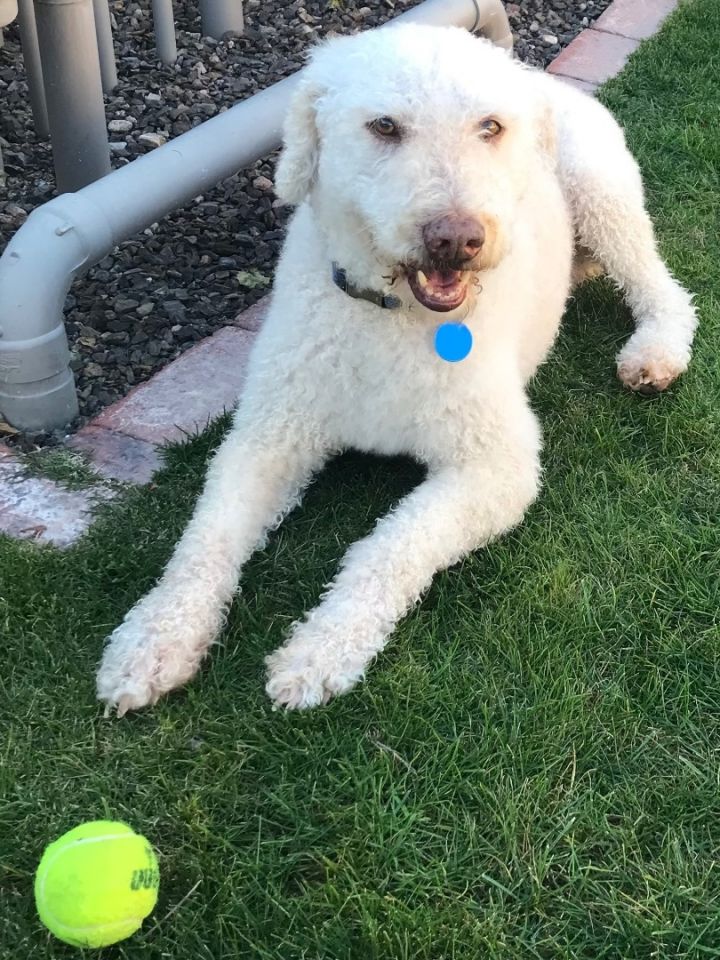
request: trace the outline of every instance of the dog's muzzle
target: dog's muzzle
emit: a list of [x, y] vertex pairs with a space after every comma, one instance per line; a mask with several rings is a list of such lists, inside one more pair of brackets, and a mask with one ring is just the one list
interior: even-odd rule
[[448, 312], [458, 308], [466, 299], [469, 283], [485, 241], [485, 229], [477, 219], [471, 216], [453, 214], [437, 218], [422, 226], [422, 236], [426, 260], [422, 267], [411, 266], [407, 270], [408, 282], [415, 299], [428, 309], [438, 312]]

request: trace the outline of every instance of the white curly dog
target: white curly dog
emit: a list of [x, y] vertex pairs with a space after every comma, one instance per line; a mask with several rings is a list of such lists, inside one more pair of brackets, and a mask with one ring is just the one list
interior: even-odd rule
[[[267, 692], [277, 706], [308, 709], [352, 688], [387, 641], [394, 627], [426, 590], [434, 574], [518, 524], [539, 490], [541, 434], [524, 387], [554, 343], [572, 280], [602, 269], [618, 284], [634, 314], [637, 329], [617, 358], [620, 380], [635, 391], [663, 390], [687, 367], [696, 320], [690, 295], [673, 279], [658, 254], [637, 168], [616, 122], [600, 104], [562, 82], [521, 65], [500, 50], [460, 29], [401, 25], [329, 42], [315, 50], [289, 108], [276, 185], [279, 198], [298, 206], [288, 230], [267, 319], [258, 337], [232, 428], [209, 467], [205, 490], [163, 576], [111, 635], [98, 673], [98, 696], [119, 714], [152, 703], [193, 676], [222, 626], [244, 563], [297, 501], [305, 485], [329, 456], [346, 448], [412, 456], [427, 466], [427, 476], [368, 536], [351, 547], [318, 606], [294, 625], [285, 644], [268, 658]], [[436, 352], [436, 330], [450, 320], [450, 333], [471, 331], [473, 345], [465, 358], [451, 363]]]

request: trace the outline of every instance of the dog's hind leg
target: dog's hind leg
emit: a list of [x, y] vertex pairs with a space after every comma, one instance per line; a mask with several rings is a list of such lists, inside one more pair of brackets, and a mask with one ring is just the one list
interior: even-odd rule
[[603, 276], [605, 273], [603, 266], [594, 258], [590, 252], [581, 246], [576, 246], [573, 259], [571, 280], [573, 287], [581, 284], [587, 281]]
[[496, 439], [496, 448], [481, 451], [481, 460], [438, 467], [388, 515], [381, 519], [371, 534], [348, 549], [340, 571], [320, 603], [304, 620], [296, 623], [286, 644], [268, 657], [267, 692], [276, 705], [292, 709], [306, 709], [326, 702], [333, 696], [349, 691], [363, 676], [368, 664], [383, 648], [396, 623], [418, 601], [437, 571], [442, 570], [519, 523], [539, 489], [539, 429], [523, 397], [522, 404], [508, 400], [501, 414], [487, 411], [489, 435]]
[[621, 288], [634, 316], [636, 330], [617, 356], [618, 374], [623, 383], [634, 390], [651, 393], [665, 389], [687, 368], [697, 321], [691, 295], [673, 278], [658, 252], [652, 224], [645, 208], [643, 186], [638, 166], [628, 150], [620, 126], [603, 106], [576, 91], [563, 91], [561, 95], [564, 109], [558, 112], [558, 168], [564, 191], [571, 208], [578, 240]]
[[235, 424], [210, 465], [205, 487], [189, 524], [158, 584], [132, 609], [110, 637], [97, 676], [98, 697], [121, 715], [128, 710], [143, 707], [191, 678], [220, 630], [226, 609], [236, 589], [241, 567], [265, 536], [298, 501], [302, 487], [324, 458], [306, 431], [307, 423], [284, 420], [281, 425], [267, 420], [260, 411], [254, 416], [241, 406]]

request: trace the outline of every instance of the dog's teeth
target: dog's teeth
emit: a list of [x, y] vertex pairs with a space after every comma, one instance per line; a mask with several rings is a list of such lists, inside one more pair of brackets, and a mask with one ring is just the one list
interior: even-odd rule
[[428, 284], [428, 279], [422, 270], [417, 270], [417, 279], [419, 284], [421, 288], [425, 288]]

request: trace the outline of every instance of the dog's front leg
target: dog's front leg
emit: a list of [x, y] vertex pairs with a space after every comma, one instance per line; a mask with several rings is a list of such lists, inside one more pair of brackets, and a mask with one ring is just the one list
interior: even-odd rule
[[697, 319], [691, 296], [671, 274], [658, 252], [652, 223], [645, 207], [643, 186], [637, 163], [627, 149], [622, 132], [613, 117], [599, 104], [572, 91], [565, 94], [571, 108], [563, 113], [560, 122], [558, 152], [560, 178], [572, 211], [579, 243], [585, 247], [622, 289], [634, 316], [636, 330], [617, 356], [618, 376], [625, 385], [638, 392], [651, 393], [664, 390], [688, 367]]
[[[360, 680], [373, 657], [382, 650], [394, 626], [429, 586], [433, 575], [517, 524], [538, 491], [539, 471], [536, 447], [532, 443], [510, 449], [504, 440], [505, 449], [476, 462], [444, 467], [435, 471], [378, 524], [372, 534], [350, 547], [340, 572], [321, 602], [303, 621], [295, 624], [287, 643], [268, 658], [267, 692], [277, 706], [302, 709], [312, 707], [349, 690]], [[533, 422], [532, 436], [538, 436]]]
[[131, 611], [109, 639], [97, 677], [98, 697], [120, 715], [153, 702], [192, 677], [221, 626], [225, 611], [235, 592], [241, 567], [266, 534], [297, 501], [302, 487], [313, 471], [321, 465], [323, 455], [307, 430], [308, 423], [283, 422], [279, 426], [240, 408], [234, 427], [209, 466], [206, 484], [192, 518], [159, 583]]

